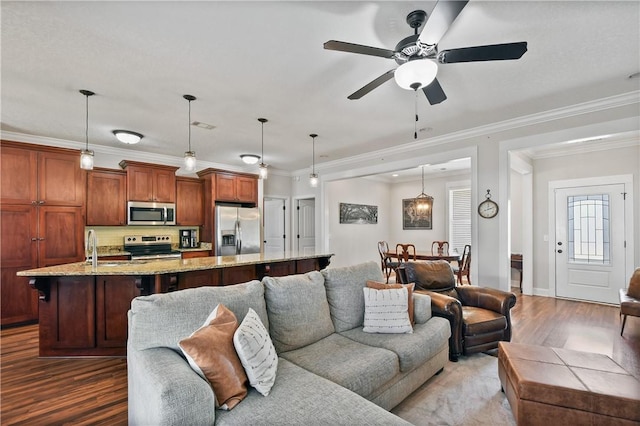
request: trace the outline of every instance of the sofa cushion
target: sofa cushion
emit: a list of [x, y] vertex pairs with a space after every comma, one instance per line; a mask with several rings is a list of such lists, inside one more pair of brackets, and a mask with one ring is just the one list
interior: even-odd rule
[[278, 358], [274, 347], [268, 332], [253, 309], [250, 309], [244, 319], [235, 332], [233, 338], [234, 346], [246, 373], [250, 385], [263, 395], [267, 396], [275, 381], [278, 362]]
[[363, 288], [365, 304], [365, 312], [363, 326], [363, 331], [370, 333], [382, 333], [386, 334], [395, 333], [412, 333], [413, 331], [409, 318], [408, 307], [408, 292], [406, 288], [379, 290], [367, 287]]
[[640, 268], [636, 268], [630, 280], [629, 285], [627, 291], [627, 295], [633, 298], [640, 300]]
[[339, 332], [362, 326], [364, 318], [364, 306], [363, 289], [366, 285], [367, 281], [382, 281], [383, 277], [378, 263], [372, 261], [352, 266], [325, 269], [321, 271], [325, 280], [326, 294], [330, 309], [332, 321], [336, 332]]
[[410, 425], [410, 424], [380, 407], [335, 383], [312, 373], [280, 357], [276, 381], [268, 397], [264, 397], [251, 388], [247, 397], [231, 411], [216, 411], [216, 425], [266, 425], [377, 425], [381, 426], [392, 425]]
[[364, 332], [361, 327], [342, 332], [341, 335], [362, 344], [386, 349], [394, 352], [398, 356], [401, 373], [408, 372], [425, 363], [437, 354], [448, 342], [451, 332], [449, 323], [445, 318], [434, 317], [425, 323], [414, 325], [412, 334], [373, 334]]
[[372, 288], [379, 290], [389, 289], [406, 288], [408, 292], [408, 305], [409, 319], [412, 325], [415, 323], [414, 316], [414, 310], [413, 291], [415, 287], [415, 283], [404, 284], [392, 283], [389, 284], [375, 281], [367, 281], [366, 286]]
[[246, 385], [247, 377], [233, 345], [233, 337], [238, 325], [235, 315], [223, 305], [219, 304], [214, 309], [200, 328], [195, 331], [188, 337], [180, 341], [179, 345], [186, 357], [190, 366], [203, 378], [207, 380], [213, 389], [216, 399], [216, 407], [227, 410], [233, 409], [247, 394], [247, 389]]
[[397, 355], [390, 350], [364, 345], [339, 334], [335, 333], [319, 341], [299, 349], [281, 353], [282, 357], [309, 371], [334, 382], [366, 398], [371, 396], [383, 385], [399, 373], [399, 364]]
[[304, 274], [281, 277], [264, 277], [265, 297], [270, 327], [270, 333], [275, 347], [278, 352], [293, 350], [313, 343], [333, 333], [334, 329], [331, 319], [324, 286], [323, 276], [317, 270]]
[[[264, 296], [264, 288], [260, 282], [255, 280], [250, 282], [241, 284], [217, 287], [202, 287], [161, 294], [137, 297], [131, 303], [129, 318], [129, 340], [133, 341], [133, 346], [137, 351], [157, 347], [168, 347], [180, 352], [178, 342], [201, 326], [216, 305], [222, 303], [231, 310], [239, 321], [243, 319], [249, 308], [253, 308], [267, 328], [268, 320]], [[162, 332], [157, 331], [161, 327]]]

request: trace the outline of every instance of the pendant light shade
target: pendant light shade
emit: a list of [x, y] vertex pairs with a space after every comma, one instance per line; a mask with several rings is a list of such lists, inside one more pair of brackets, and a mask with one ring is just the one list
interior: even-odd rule
[[435, 79], [438, 67], [434, 61], [427, 59], [416, 59], [404, 63], [395, 70], [394, 77], [397, 84], [402, 88], [408, 90], [417, 90], [427, 86]]
[[186, 94], [182, 97], [187, 100], [189, 105], [188, 110], [188, 150], [184, 154], [184, 164], [185, 170], [190, 171], [196, 171], [196, 152], [191, 150], [191, 102], [197, 98], [191, 95]]
[[427, 213], [433, 200], [434, 198], [424, 193], [424, 166], [421, 166], [422, 170], [422, 192], [414, 199], [416, 208], [419, 213]]
[[309, 135], [312, 139], [312, 172], [309, 177], [309, 182], [310, 186], [314, 188], [318, 186], [319, 180], [318, 176], [315, 172], [315, 138], [319, 135], [315, 134], [311, 134]]
[[88, 143], [88, 121], [89, 113], [88, 98], [96, 93], [85, 89], [78, 91], [85, 96], [86, 100], [85, 132], [85, 149], [81, 151], [80, 161], [80, 165], [81, 169], [88, 170], [92, 170], [94, 163], [94, 151], [89, 150]]
[[258, 120], [261, 124], [262, 131], [261, 144], [261, 161], [259, 167], [259, 178], [262, 179], [267, 179], [268, 175], [268, 167], [264, 162], [264, 123], [268, 121], [266, 118], [258, 118]]

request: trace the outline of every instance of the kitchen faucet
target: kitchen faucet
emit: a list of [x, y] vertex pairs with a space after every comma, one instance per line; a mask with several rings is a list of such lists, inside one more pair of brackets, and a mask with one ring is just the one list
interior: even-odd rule
[[[91, 261], [92, 266], [93, 270], [97, 268], [97, 237], [94, 229], [89, 229], [87, 233], [87, 238], [85, 246], [87, 262]], [[91, 246], [91, 252], [89, 251]]]

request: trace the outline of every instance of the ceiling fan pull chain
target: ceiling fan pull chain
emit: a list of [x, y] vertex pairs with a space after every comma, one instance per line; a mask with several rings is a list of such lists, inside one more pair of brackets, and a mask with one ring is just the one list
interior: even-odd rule
[[417, 140], [417, 124], [419, 119], [417, 110], [418, 108], [418, 94], [416, 89], [415, 94], [415, 113], [414, 132], [414, 140]]

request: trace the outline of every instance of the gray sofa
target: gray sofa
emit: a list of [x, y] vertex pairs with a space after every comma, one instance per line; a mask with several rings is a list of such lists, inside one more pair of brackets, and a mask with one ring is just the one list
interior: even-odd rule
[[[378, 425], [409, 424], [388, 411], [444, 367], [448, 360], [449, 323], [444, 319], [431, 316], [430, 297], [414, 294], [415, 324], [413, 334], [370, 334], [362, 331], [364, 312], [363, 288], [368, 280], [382, 281], [383, 276], [376, 262], [370, 262], [350, 267], [336, 268], [277, 278], [266, 277], [262, 280], [229, 286], [194, 288], [170, 293], [139, 297], [133, 300], [128, 314], [129, 336], [127, 347], [129, 425], [196, 425], [227, 424], [240, 425], [357, 424]], [[192, 370], [179, 349], [178, 342], [195, 331], [218, 303], [226, 305], [241, 322], [250, 307], [256, 311], [269, 332], [279, 357], [276, 381], [268, 396], [263, 396], [250, 386], [247, 397], [230, 411], [215, 410], [214, 395], [210, 385]]]

